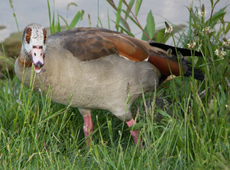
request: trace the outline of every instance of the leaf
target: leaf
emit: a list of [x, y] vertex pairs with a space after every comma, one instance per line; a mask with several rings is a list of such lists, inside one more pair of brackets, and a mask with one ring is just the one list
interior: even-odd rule
[[55, 11], [53, 9], [53, 15], [51, 27], [50, 26], [51, 34], [52, 34], [56, 33], [55, 24]]
[[147, 33], [151, 40], [152, 38], [153, 40], [153, 38], [155, 31], [155, 23], [154, 18], [152, 14], [152, 13], [151, 9], [147, 17]]
[[[214, 23], [214, 26], [218, 20], [226, 14], [225, 8], [226, 10], [227, 6], [223, 8], [219, 10], [219, 11], [212, 15], [212, 19], [211, 17], [206, 23], [206, 25], [210, 25]], [[211, 22], [210, 20], [211, 18]]]
[[108, 24], [108, 29], [110, 29], [111, 28], [110, 23], [110, 19], [109, 10], [107, 8], [107, 12]]
[[213, 7], [213, 0], [210, 0], [211, 4], [212, 9]]
[[214, 21], [218, 20], [227, 13], [226, 12], [225, 9], [227, 8], [225, 7], [221, 9], [212, 16], [212, 21]]
[[132, 9], [133, 5], [135, 1], [136, 0], [130, 0], [129, 5], [128, 4], [129, 8], [127, 7], [125, 14], [125, 19], [126, 21], [128, 17], [131, 9]]
[[114, 8], [117, 12], [117, 8], [116, 5], [115, 5], [113, 0], [105, 0]]
[[141, 6], [142, 2], [142, 0], [137, 0], [135, 6], [135, 15], [137, 16]]
[[165, 112], [167, 111], [159, 110], [159, 112], [162, 116], [170, 118], [172, 117]]
[[80, 11], [79, 10], [71, 22], [69, 26], [70, 29], [74, 28], [79, 21], [82, 17], [84, 14], [84, 10]]
[[[137, 23], [137, 22], [132, 16], [128, 15], [129, 19], [138, 27], [141, 29], [140, 25]], [[126, 11], [121, 10], [124, 12]]]
[[157, 32], [155, 41], [161, 43], [163, 42], [165, 33], [165, 28], [162, 29]]
[[[125, 28], [120, 25], [118, 25], [118, 29], [119, 28], [122, 30], [120, 32], [124, 31], [125, 33], [133, 37], [135, 37], [129, 30], [125, 30], [127, 29]], [[112, 20], [113, 24], [114, 23], [116, 22]]]
[[60, 32], [61, 32], [61, 27], [59, 17], [57, 19], [57, 24], [56, 28], [57, 30], [55, 31]]
[[51, 26], [51, 13], [49, 0], [47, 0], [48, 10], [49, 16], [50, 28]]
[[66, 25], [66, 29], [68, 29], [68, 24], [66, 19], [60, 15], [57, 16], [59, 17], [64, 21]]
[[72, 5], [77, 7], [77, 4], [73, 2], [72, 2], [68, 4], [67, 7], [67, 11], [68, 11], [70, 6]]
[[165, 32], [165, 28], [162, 29], [161, 29], [157, 32], [156, 36], [156, 40], [154, 41], [161, 43], [166, 43], [167, 41], [171, 36], [171, 34], [166, 34]]
[[[149, 40], [145, 34], [144, 35], [144, 31], [142, 35], [142, 40], [146, 41], [150, 41]], [[147, 24], [144, 29], [145, 32], [147, 32]]]
[[226, 28], [225, 33], [226, 35], [230, 29], [230, 22], [229, 22]]
[[97, 27], [103, 27], [103, 25], [100, 18], [98, 16], [98, 21], [100, 25], [97, 24]]
[[116, 16], [116, 28], [118, 32], [118, 27], [120, 22], [121, 14], [122, 4], [123, 0], [120, 0], [118, 6], [118, 8]]
[[[165, 28], [163, 28], [159, 30], [156, 30], [154, 35], [153, 40], [155, 40], [157, 42], [162, 43], [166, 43], [166, 42], [172, 35], [167, 33], [166, 35], [165, 30]], [[178, 25], [174, 25], [173, 30], [173, 34], [178, 33], [186, 28], [186, 25], [182, 24]]]
[[131, 31], [129, 26], [127, 22], [126, 22], [122, 17], [120, 21], [123, 26], [130, 32]]

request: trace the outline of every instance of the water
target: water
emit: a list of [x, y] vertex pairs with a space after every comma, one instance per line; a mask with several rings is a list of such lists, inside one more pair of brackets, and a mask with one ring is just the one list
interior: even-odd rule
[[[164, 27], [164, 21], [168, 21], [174, 24], [186, 24], [189, 20], [189, 13], [186, 7], [190, 6], [193, 2], [198, 8], [203, 3], [210, 14], [210, 4], [210, 0], [160, 0], [144, 0], [139, 13], [138, 18], [142, 26], [144, 27], [146, 23], [146, 18], [150, 10], [152, 10], [155, 20], [157, 28]], [[68, 16], [69, 23], [74, 16], [78, 10], [84, 9], [85, 13], [83, 21], [80, 22], [78, 26], [89, 26], [88, 21], [88, 14], [90, 14], [92, 26], [97, 26], [98, 9], [99, 7], [99, 16], [103, 24], [103, 27], [108, 28], [108, 21], [107, 14], [109, 11], [109, 16], [115, 21], [115, 16], [112, 7], [104, 0], [56, 0], [54, 5], [52, 0], [51, 1], [51, 7], [55, 6], [55, 8], [59, 15], [61, 15], [66, 18]], [[49, 27], [48, 9], [46, 0], [39, 1], [35, 0], [13, 0], [13, 4], [18, 22], [20, 30], [23, 30], [25, 26], [29, 24], [34, 22], [42, 25], [45, 27]], [[6, 26], [6, 28], [0, 30], [0, 42], [6, 38], [13, 32], [17, 32], [17, 28], [15, 20], [9, 1], [5, 0], [1, 0], [0, 4], [0, 25]], [[229, 0], [221, 0], [216, 7], [216, 11], [230, 3]], [[139, 38], [141, 37], [141, 31], [133, 25], [130, 25], [133, 33]], [[75, 2], [79, 7], [71, 6], [67, 13], [66, 6], [71, 2]], [[230, 8], [228, 5], [227, 12], [227, 16], [225, 19], [226, 21], [230, 21]], [[110, 27], [114, 30], [114, 26]], [[111, 21], [111, 25], [115, 25], [112, 23]], [[118, 2], [118, 0], [113, 1]], [[64, 25], [64, 22], [61, 23]], [[127, 2], [130, 0], [126, 0]]]

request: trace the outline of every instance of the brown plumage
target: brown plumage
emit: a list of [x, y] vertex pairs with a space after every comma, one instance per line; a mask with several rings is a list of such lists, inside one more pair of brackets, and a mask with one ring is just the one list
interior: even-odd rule
[[[29, 86], [30, 78], [33, 64], [34, 70], [40, 76], [36, 76], [34, 87], [35, 90], [41, 89], [44, 94], [49, 85], [52, 91], [52, 100], [58, 103], [67, 104], [71, 96], [71, 106], [78, 107], [84, 119], [84, 131], [86, 138], [90, 135], [88, 132], [92, 133], [93, 127], [91, 116], [91, 109], [105, 109], [111, 112], [121, 120], [126, 122], [129, 127], [135, 123], [130, 112], [130, 107], [135, 100], [144, 92], [153, 91], [166, 77], [172, 73], [176, 75], [180, 75], [178, 62], [175, 56], [174, 48], [163, 44], [161, 48], [154, 46], [148, 43], [129, 36], [125, 34], [120, 33], [102, 28], [77, 28], [52, 35], [46, 39], [46, 32], [44, 28], [37, 24], [29, 24], [25, 29], [22, 35], [22, 46], [21, 53], [15, 63], [15, 71], [18, 78], [22, 81], [23, 73], [26, 73], [24, 84]], [[182, 71], [185, 76], [192, 76], [192, 68], [187, 60], [181, 60]], [[204, 76], [199, 69], [195, 69], [195, 79], [204, 80]], [[137, 144], [138, 130], [131, 132], [135, 142]], [[172, 48], [173, 55], [169, 55], [166, 50]], [[87, 140], [87, 144], [90, 145], [90, 140]], [[129, 95], [129, 103], [126, 102]]]

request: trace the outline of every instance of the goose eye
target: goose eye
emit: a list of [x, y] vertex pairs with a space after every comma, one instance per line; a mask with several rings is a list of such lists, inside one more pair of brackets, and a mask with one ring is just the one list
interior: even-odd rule
[[26, 38], [27, 43], [29, 43], [30, 39], [30, 35], [28, 34], [27, 33]]
[[48, 36], [44, 35], [44, 44], [45, 42], [47, 37]]

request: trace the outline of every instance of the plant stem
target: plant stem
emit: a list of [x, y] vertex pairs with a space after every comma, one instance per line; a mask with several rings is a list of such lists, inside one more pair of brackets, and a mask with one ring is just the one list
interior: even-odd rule
[[152, 40], [144, 30], [137, 18], [130, 8], [126, 1], [127, 0], [125, 0], [123, 1], [133, 16], [137, 22], [142, 31], [146, 36], [149, 40], [149, 41], [153, 41]]

